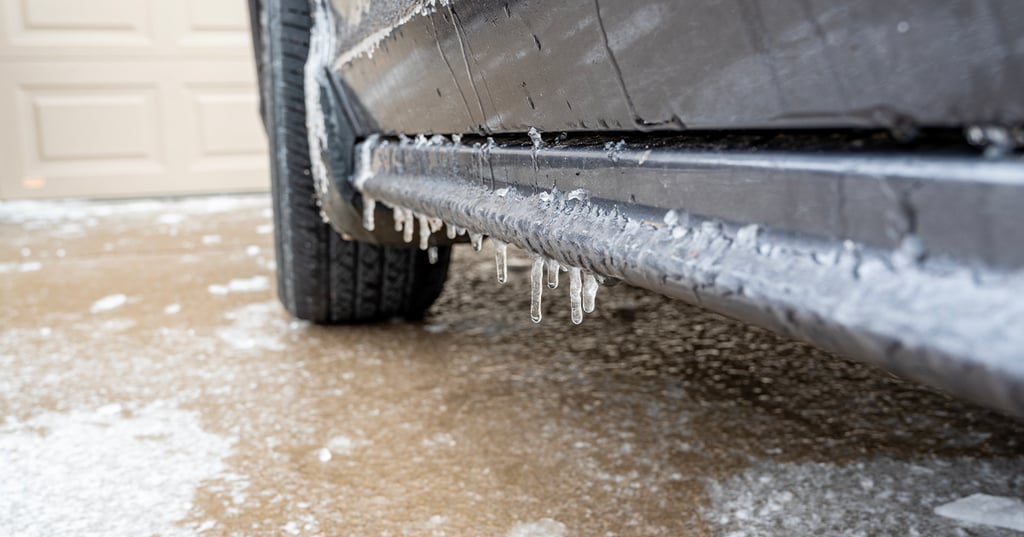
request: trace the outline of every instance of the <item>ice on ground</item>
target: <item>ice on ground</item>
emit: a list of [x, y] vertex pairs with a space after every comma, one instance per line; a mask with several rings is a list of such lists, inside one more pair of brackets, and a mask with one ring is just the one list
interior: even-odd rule
[[122, 294], [114, 294], [112, 295], [106, 296], [95, 301], [90, 308], [91, 313], [95, 314], [116, 309], [124, 305], [127, 301], [126, 295]]
[[24, 263], [0, 263], [0, 273], [17, 271], [18, 272], [33, 272], [41, 270], [41, 263], [37, 262], [26, 262]]
[[271, 234], [273, 231], [273, 224], [263, 224], [256, 227], [256, 233], [261, 234]]
[[232, 454], [232, 441], [203, 431], [198, 414], [156, 403], [133, 411], [130, 418], [122, 413], [119, 405], [108, 405], [95, 411], [78, 410], [67, 413], [46, 413], [26, 421], [0, 425], [0, 526], [0, 533], [25, 537], [57, 535], [95, 536], [118, 535], [160, 535], [169, 537], [191, 535], [193, 531], [177, 524], [189, 514], [197, 488], [207, 479], [215, 478], [225, 470], [224, 459]]
[[261, 250], [259, 246], [253, 245], [249, 245], [246, 249], [246, 254], [253, 257], [259, 255]]
[[170, 315], [178, 314], [181, 310], [181, 305], [176, 303], [168, 305], [164, 309], [164, 313]]
[[941, 516], [965, 522], [999, 527], [1024, 532], [1024, 503], [1021, 499], [976, 493], [969, 496], [940, 506], [935, 509], [935, 513]]
[[288, 331], [288, 323], [280, 317], [279, 306], [275, 300], [260, 303], [250, 304], [225, 314], [225, 319], [229, 320], [232, 324], [217, 329], [216, 334], [223, 341], [238, 350], [263, 350], [278, 351], [286, 348], [281, 336]]
[[[715, 534], [751, 537], [785, 535], [816, 535], [853, 536], [882, 535], [960, 536], [964, 533], [955, 521], [935, 515], [934, 508], [982, 489], [991, 494], [1014, 496], [1024, 493], [1024, 476], [1019, 471], [1021, 460], [1017, 458], [980, 459], [961, 457], [918, 461], [904, 461], [882, 458], [842, 466], [828, 463], [786, 463], [762, 462], [736, 476], [707, 486], [710, 506], [702, 511], [703, 518], [716, 527]], [[1007, 530], [988, 526], [973, 526], [971, 535], [998, 537], [1014, 535]]]
[[557, 521], [550, 518], [544, 518], [540, 520], [517, 524], [506, 535], [506, 537], [565, 537], [567, 534], [567, 529], [565, 525]]
[[220, 235], [212, 234], [210, 235], [202, 235], [201, 240], [202, 244], [207, 245], [212, 245], [219, 244], [223, 241]]
[[268, 289], [269, 283], [269, 279], [265, 276], [258, 275], [250, 278], [232, 279], [226, 284], [215, 284], [207, 286], [209, 293], [220, 296], [228, 295], [233, 292], [256, 292]]

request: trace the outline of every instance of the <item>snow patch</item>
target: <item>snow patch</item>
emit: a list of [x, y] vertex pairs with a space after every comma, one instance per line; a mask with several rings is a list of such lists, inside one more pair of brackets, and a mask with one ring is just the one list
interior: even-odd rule
[[567, 529], [565, 525], [551, 518], [543, 518], [539, 520], [517, 524], [506, 535], [506, 537], [565, 537], [567, 533]]
[[107, 405], [95, 411], [76, 410], [69, 413], [46, 413], [24, 422], [8, 422], [0, 428], [0, 528], [12, 535], [143, 535], [182, 536], [194, 534], [190, 529], [178, 526], [179, 521], [189, 515], [196, 490], [205, 480], [215, 477], [226, 469], [223, 460], [232, 452], [232, 441], [202, 431], [198, 414], [156, 403], [135, 411], [129, 418], [124, 415], [120, 405]]
[[256, 292], [266, 290], [269, 285], [269, 281], [267, 277], [258, 275], [250, 278], [234, 279], [230, 280], [227, 284], [215, 284], [207, 286], [209, 293], [220, 296], [224, 296], [234, 292]]

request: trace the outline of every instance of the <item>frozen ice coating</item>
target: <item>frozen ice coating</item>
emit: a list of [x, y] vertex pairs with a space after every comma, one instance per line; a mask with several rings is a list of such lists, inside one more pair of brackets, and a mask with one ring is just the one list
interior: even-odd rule
[[542, 319], [542, 298], [545, 261], [543, 257], [539, 256], [534, 256], [531, 271], [531, 318], [534, 323], [539, 323]]
[[479, 252], [482, 248], [483, 234], [470, 231], [468, 233], [473, 250]]
[[435, 246], [430, 246], [427, 250], [428, 256], [428, 260], [430, 264], [436, 264], [438, 260], [438, 248]]
[[548, 287], [553, 289], [558, 287], [559, 279], [559, 273], [561, 268], [558, 262], [552, 258], [547, 261], [547, 283]]
[[507, 243], [491, 238], [495, 248], [495, 255], [497, 279], [500, 284], [506, 283], [507, 279]]
[[935, 513], [941, 516], [965, 522], [999, 527], [1024, 532], [1024, 501], [1018, 498], [994, 496], [981, 493], [977, 493], [935, 508]]
[[599, 285], [597, 280], [593, 273], [586, 271], [583, 276], [583, 285], [582, 308], [585, 313], [592, 313], [595, 308], [595, 301], [596, 295]]
[[422, 250], [427, 250], [429, 246], [429, 241], [431, 234], [431, 228], [428, 217], [422, 215], [418, 215], [419, 233], [419, 248]]
[[375, 219], [376, 201], [372, 198], [363, 196], [363, 225], [366, 230], [371, 231], [375, 230]]
[[571, 316], [572, 322], [577, 325], [582, 323], [583, 312], [582, 309], [582, 284], [581, 269], [577, 267], [569, 267], [570, 279], [570, 288], [569, 292], [570, 296]]

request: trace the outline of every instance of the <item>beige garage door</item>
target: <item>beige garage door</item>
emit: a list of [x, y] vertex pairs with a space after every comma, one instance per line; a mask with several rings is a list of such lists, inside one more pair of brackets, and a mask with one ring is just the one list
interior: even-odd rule
[[103, 197], [160, 194], [262, 190], [269, 189], [265, 137], [260, 123], [245, 0], [0, 0], [0, 198], [72, 196]]

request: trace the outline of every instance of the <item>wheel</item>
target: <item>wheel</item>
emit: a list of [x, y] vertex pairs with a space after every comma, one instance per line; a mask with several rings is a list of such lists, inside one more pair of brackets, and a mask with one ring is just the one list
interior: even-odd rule
[[303, 70], [309, 46], [311, 22], [308, 0], [266, 0], [263, 4], [266, 14], [262, 83], [265, 119], [270, 143], [277, 290], [279, 298], [288, 311], [298, 318], [325, 324], [368, 322], [398, 317], [419, 320], [439, 295], [446, 277], [451, 248], [439, 246], [436, 263], [429, 264], [427, 252], [399, 246], [387, 246], [346, 240], [321, 218], [312, 177], [306, 126]]

